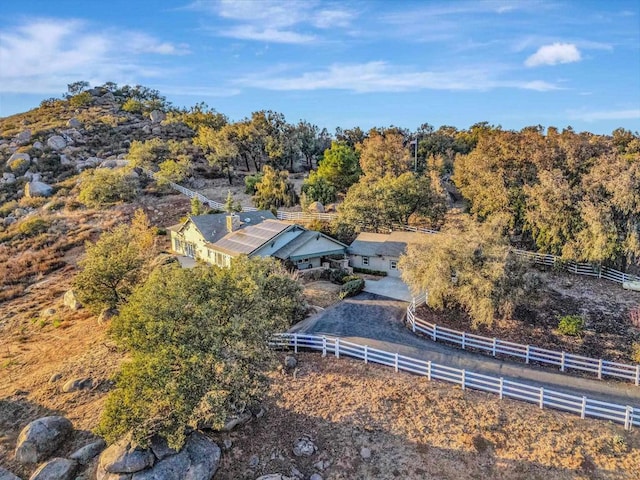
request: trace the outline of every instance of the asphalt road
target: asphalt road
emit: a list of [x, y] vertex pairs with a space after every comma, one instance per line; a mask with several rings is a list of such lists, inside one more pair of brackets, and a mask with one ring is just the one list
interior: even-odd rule
[[574, 395], [585, 396], [598, 400], [632, 406], [640, 409], [640, 387], [620, 382], [585, 378], [555, 372], [551, 370], [514, 362], [498, 360], [479, 354], [471, 353], [417, 336], [405, 326], [404, 320], [408, 303], [366, 292], [357, 296], [338, 303], [292, 327], [289, 332], [321, 334], [341, 337], [346, 340], [414, 358], [430, 361], [443, 365], [516, 381]]

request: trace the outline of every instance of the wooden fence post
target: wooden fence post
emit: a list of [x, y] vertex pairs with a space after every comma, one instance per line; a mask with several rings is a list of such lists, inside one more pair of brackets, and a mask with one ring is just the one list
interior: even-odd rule
[[364, 347], [364, 363], [367, 364], [368, 362], [368, 358], [367, 354], [368, 350], [368, 346], [366, 344]]
[[499, 399], [501, 400], [503, 399], [503, 395], [504, 381], [503, 377], [500, 377], [499, 382]]
[[625, 430], [630, 430], [632, 425], [632, 420], [633, 408], [630, 406], [626, 406], [625, 411], [625, 421], [624, 426]]
[[640, 385], [640, 365], [636, 365], [636, 372], [635, 381], [635, 385], [638, 386]]
[[586, 413], [587, 397], [583, 395], [582, 399], [581, 418], [584, 419], [585, 419]]
[[530, 347], [528, 344], [526, 347], [526, 356], [525, 358], [526, 364], [529, 364], [530, 351]]
[[432, 372], [431, 371], [432, 369], [432, 365], [431, 361], [428, 361], [427, 364], [427, 375], [428, 381], [431, 381], [431, 376]]
[[398, 370], [398, 353], [395, 353], [395, 371], [397, 374]]
[[437, 324], [434, 324], [432, 338], [433, 341], [437, 341]]
[[326, 357], [327, 353], [327, 341], [326, 336], [323, 335], [322, 340], [322, 356], [325, 357]]
[[540, 394], [539, 405], [540, 409], [543, 409], [544, 403], [544, 387], [540, 387]]
[[466, 333], [464, 332], [462, 332], [462, 342], [461, 346], [463, 350], [465, 350], [466, 338]]
[[335, 357], [338, 358], [339, 358], [339, 338], [336, 338], [335, 341]]
[[492, 354], [495, 358], [496, 354], [497, 339], [495, 336], [493, 339], [492, 352]]
[[297, 353], [298, 353], [298, 338], [297, 333], [294, 333], [294, 352]]
[[602, 359], [599, 359], [598, 368], [598, 378], [601, 379], [602, 379], [603, 361]]
[[465, 388], [466, 374], [466, 370], [463, 369], [461, 375], [461, 383], [462, 389], [464, 392]]
[[561, 366], [560, 371], [563, 372], [565, 371], [565, 357], [566, 355], [564, 351], [563, 350], [561, 357]]

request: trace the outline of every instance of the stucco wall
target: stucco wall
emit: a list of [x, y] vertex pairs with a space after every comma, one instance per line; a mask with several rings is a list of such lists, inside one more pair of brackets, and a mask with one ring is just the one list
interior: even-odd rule
[[363, 268], [367, 269], [387, 272], [388, 275], [394, 277], [401, 277], [401, 272], [397, 269], [391, 269], [391, 261], [395, 261], [397, 266], [398, 257], [380, 257], [378, 256], [368, 257], [370, 263], [366, 266], [363, 262], [363, 257], [359, 255], [350, 255], [349, 265], [355, 268]]

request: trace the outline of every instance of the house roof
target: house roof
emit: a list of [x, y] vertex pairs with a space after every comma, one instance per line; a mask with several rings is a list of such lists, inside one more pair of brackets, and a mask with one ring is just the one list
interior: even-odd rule
[[408, 244], [413, 243], [419, 243], [424, 234], [415, 232], [394, 232], [386, 234], [364, 232], [359, 234], [349, 248], [349, 253], [362, 256], [379, 256], [398, 257], [404, 253]]
[[[294, 239], [272, 254], [274, 256], [283, 260], [295, 257], [295, 252], [311, 241], [316, 240], [320, 237], [326, 238], [335, 245], [335, 248], [329, 251], [317, 252], [319, 254], [324, 254], [324, 255], [336, 253], [343, 253], [348, 246], [338, 241], [319, 232], [315, 231], [304, 231]], [[308, 252], [303, 256], [309, 256]]]
[[[188, 221], [183, 224], [183, 226], [187, 224], [190, 219], [203, 236], [205, 240], [210, 243], [215, 243], [229, 233], [227, 229], [226, 221], [227, 213], [221, 213], [219, 214], [214, 214], [191, 216]], [[239, 229], [241, 230], [250, 226], [254, 226], [266, 220], [275, 219], [275, 217], [271, 211], [265, 210], [252, 212], [241, 212], [239, 215], [241, 223]]]
[[294, 225], [277, 220], [268, 219], [256, 225], [247, 226], [237, 231], [228, 234], [213, 244], [214, 248], [233, 255], [240, 254], [249, 254], [281, 233], [289, 228], [293, 228]]

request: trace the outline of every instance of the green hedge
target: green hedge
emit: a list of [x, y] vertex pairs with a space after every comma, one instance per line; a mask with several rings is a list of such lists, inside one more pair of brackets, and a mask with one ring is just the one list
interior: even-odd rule
[[362, 273], [374, 275], [379, 276], [386, 276], [389, 274], [385, 271], [382, 271], [374, 270], [363, 268], [354, 267], [353, 270], [356, 273]]
[[558, 328], [559, 332], [564, 335], [575, 336], [579, 336], [582, 334], [584, 327], [584, 320], [581, 316], [575, 315], [567, 315], [559, 319]]
[[342, 299], [349, 297], [354, 296], [361, 292], [364, 289], [365, 283], [364, 279], [359, 278], [347, 282], [342, 286], [339, 294], [339, 298]]

